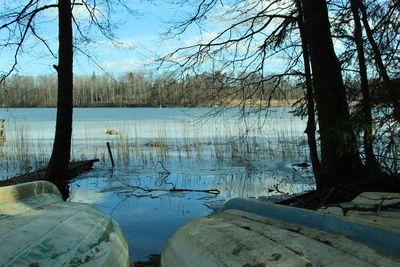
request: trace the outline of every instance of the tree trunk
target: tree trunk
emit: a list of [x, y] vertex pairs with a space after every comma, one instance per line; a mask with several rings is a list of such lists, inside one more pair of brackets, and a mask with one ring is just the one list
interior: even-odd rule
[[315, 113], [314, 102], [314, 94], [312, 84], [312, 79], [310, 65], [310, 60], [309, 49], [306, 41], [307, 39], [304, 27], [304, 21], [303, 8], [300, 0], [296, 0], [296, 4], [298, 11], [298, 23], [302, 45], [303, 55], [304, 67], [306, 82], [307, 115], [308, 118], [305, 132], [307, 135], [308, 144], [310, 152], [310, 157], [312, 165], [314, 175], [316, 182], [317, 189], [321, 187], [320, 168], [320, 162], [318, 156], [316, 137], [315, 135], [316, 131]]
[[382, 60], [382, 56], [378, 46], [373, 36], [373, 32], [369, 25], [367, 12], [362, 0], [355, 0], [352, 2], [357, 2], [359, 8], [362, 14], [362, 21], [366, 32], [367, 38], [372, 48], [374, 56], [376, 66], [379, 73], [383, 80], [384, 84], [387, 88], [386, 88], [389, 92], [390, 101], [392, 105], [393, 109], [393, 114], [396, 121], [400, 123], [400, 90], [396, 90], [395, 86], [390, 79], [385, 66], [384, 65]]
[[364, 52], [364, 46], [362, 34], [362, 28], [359, 13], [359, 5], [358, 0], [351, 0], [351, 8], [353, 16], [354, 24], [354, 37], [356, 45], [358, 57], [361, 88], [363, 98], [362, 102], [363, 114], [363, 119], [365, 124], [364, 137], [363, 139], [364, 143], [365, 157], [366, 157], [365, 161], [366, 167], [372, 171], [380, 171], [380, 168], [375, 157], [373, 150], [373, 144], [372, 121], [371, 110], [372, 108], [368, 82], [367, 69], [365, 57]]
[[338, 185], [344, 185], [353, 182], [356, 177], [356, 170], [362, 166], [358, 154], [356, 138], [350, 122], [348, 106], [345, 93], [345, 89], [341, 73], [341, 65], [334, 51], [328, 16], [327, 5], [324, 0], [302, 0], [304, 11], [304, 23], [310, 55], [313, 77], [313, 83], [319, 124], [321, 144], [321, 163], [320, 182], [318, 191], [324, 191]]
[[73, 90], [73, 50], [72, 27], [71, 19], [72, 19], [71, 0], [63, 0], [58, 3], [59, 19], [59, 45], [58, 66], [55, 66], [58, 74], [58, 94], [57, 107], [56, 130], [52, 154], [47, 169], [46, 178], [56, 184], [62, 193], [64, 199], [68, 198], [68, 191], [67, 174], [70, 157], [71, 144], [72, 126], [73, 98], [72, 94]]

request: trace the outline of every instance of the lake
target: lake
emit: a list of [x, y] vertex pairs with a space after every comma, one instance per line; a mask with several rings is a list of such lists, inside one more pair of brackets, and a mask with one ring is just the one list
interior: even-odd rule
[[[69, 201], [91, 203], [114, 218], [119, 224], [128, 241], [132, 260], [142, 260], [152, 254], [160, 253], [164, 247], [168, 238], [181, 226], [190, 219], [210, 214], [227, 200], [237, 197], [249, 197], [266, 199], [299, 193], [314, 188], [310, 167], [298, 167], [298, 163], [309, 163], [307, 143], [304, 131], [306, 122], [289, 114], [290, 108], [269, 108], [267, 114], [259, 114], [248, 108], [249, 115], [243, 118], [238, 113], [239, 109], [232, 108], [221, 114], [202, 116], [214, 110], [207, 108], [75, 108], [74, 113], [72, 148], [72, 160], [99, 158], [101, 162], [95, 163], [94, 169], [79, 176], [71, 184], [71, 193]], [[50, 156], [55, 129], [55, 109], [38, 108], [34, 109], [0, 109], [0, 118], [7, 119], [6, 140], [0, 147], [0, 162], [4, 179], [45, 166]], [[112, 168], [106, 145], [110, 143], [116, 166]], [[107, 135], [107, 130], [114, 130], [119, 134]]]

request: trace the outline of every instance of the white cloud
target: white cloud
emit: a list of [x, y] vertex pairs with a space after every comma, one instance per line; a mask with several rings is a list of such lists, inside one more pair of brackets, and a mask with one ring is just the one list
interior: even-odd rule
[[[77, 1], [76, 1], [72, 11], [73, 13], [74, 18], [78, 20], [86, 20], [90, 19], [91, 15], [91, 13], [95, 16], [99, 18], [100, 18], [103, 13], [103, 11], [100, 6], [95, 7], [91, 6], [85, 6], [83, 2], [79, 0]], [[49, 8], [51, 9], [47, 9], [43, 12], [44, 16], [51, 20], [59, 18], [58, 17], [58, 12], [57, 8]]]
[[146, 59], [126, 58], [128, 59], [124, 59], [115, 61], [106, 62], [101, 64], [101, 67], [108, 71], [113, 72], [123, 72], [130, 71], [143, 68], [147, 65], [154, 63], [154, 60], [150, 59]]
[[90, 19], [91, 16], [100, 17], [102, 16], [103, 12], [100, 6], [92, 6], [86, 5], [86, 6], [81, 2], [83, 1], [77, 1], [73, 8], [73, 17], [74, 15], [75, 19], [82, 20]]
[[140, 45], [138, 44], [134, 44], [132, 41], [128, 40], [118, 40], [117, 43], [113, 43], [114, 47], [121, 49], [125, 49], [129, 50], [134, 49], [140, 47]]
[[45, 10], [44, 10], [42, 14], [47, 18], [51, 20], [54, 20], [58, 18], [58, 12], [57, 8], [50, 8]]
[[216, 32], [204, 32], [204, 33], [197, 35], [191, 38], [185, 40], [184, 44], [185, 46], [189, 46], [196, 45], [202, 43], [207, 43], [217, 37], [218, 33]]
[[335, 49], [340, 50], [344, 49], [345, 47], [342, 41], [338, 39], [333, 39], [333, 44]]
[[70, 201], [75, 202], [88, 203], [92, 204], [97, 203], [101, 203], [105, 201], [105, 194], [103, 193], [79, 189], [71, 195], [73, 196], [70, 199]]
[[[277, 2], [253, 0], [247, 0], [239, 2], [236, 6], [229, 6], [227, 5], [220, 9], [216, 12], [208, 17], [208, 22], [213, 25], [219, 27], [226, 28], [239, 21], [244, 18], [257, 17], [257, 14], [262, 13], [265, 15], [287, 15], [294, 6], [293, 1], [288, 0], [284, 0]], [[275, 18], [267, 27], [267, 30], [271, 31], [271, 30], [275, 29], [277, 25], [281, 23], [283, 19], [279, 18]], [[264, 25], [266, 19], [260, 19], [259, 21], [260, 25]], [[249, 21], [249, 25], [254, 22]]]
[[135, 49], [141, 47], [141, 45], [137, 43], [133, 40], [125, 39], [118, 39], [112, 40], [114, 41], [104, 38], [103, 39], [94, 41], [86, 45], [87, 46], [96, 47], [100, 47], [107, 50], [108, 51], [115, 52], [115, 49], [126, 50], [130, 50]]

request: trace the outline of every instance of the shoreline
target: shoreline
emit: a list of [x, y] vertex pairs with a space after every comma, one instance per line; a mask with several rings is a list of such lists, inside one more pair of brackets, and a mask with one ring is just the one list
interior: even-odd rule
[[[244, 107], [249, 108], [258, 108], [281, 107], [293, 107], [300, 100], [272, 100], [268, 102], [263, 100], [259, 101], [247, 101], [243, 102], [238, 100], [229, 101], [229, 104], [225, 105], [218, 103], [212, 103], [201, 105], [193, 105], [189, 104], [185, 105], [163, 104], [159, 105], [134, 104], [124, 103], [99, 103], [88, 105], [77, 105], [73, 108], [240, 108]], [[57, 106], [9, 106], [1, 105], [0, 108], [6, 109], [25, 108], [57, 108]]]
[[[263, 100], [247, 101], [235, 100], [228, 100], [225, 102], [202, 104], [187, 104], [181, 105], [171, 104], [167, 103], [158, 105], [138, 104], [133, 104], [124, 102], [120, 103], [106, 102], [108, 103], [98, 102], [94, 104], [84, 105], [74, 105], [73, 108], [262, 108], [274, 108], [279, 107], [286, 108], [299, 107], [303, 104], [301, 99], [285, 99], [283, 100], [273, 99], [269, 101]], [[48, 106], [7, 106], [3, 104], [0, 108], [6, 109], [29, 108], [35, 109], [38, 108], [58, 108], [54, 105]], [[354, 107], [361, 104], [359, 101], [353, 101], [348, 103], [349, 107]]]

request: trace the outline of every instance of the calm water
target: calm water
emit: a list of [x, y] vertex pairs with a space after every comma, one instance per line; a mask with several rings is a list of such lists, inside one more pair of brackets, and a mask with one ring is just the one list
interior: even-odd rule
[[[100, 162], [95, 164], [94, 169], [79, 176], [72, 183], [70, 201], [90, 203], [112, 216], [120, 225], [129, 243], [132, 260], [142, 259], [151, 254], [160, 253], [164, 247], [168, 238], [189, 219], [210, 214], [215, 209], [231, 198], [238, 197], [261, 197], [279, 195], [278, 189], [289, 194], [311, 189], [310, 168], [298, 168], [292, 164], [308, 162], [307, 150], [304, 133], [305, 122], [289, 114], [290, 109], [284, 108], [271, 109], [267, 117], [252, 115], [245, 119], [238, 119], [237, 110], [233, 109], [224, 114], [202, 119], [199, 117], [211, 109], [149, 108], [82, 108], [74, 110], [73, 141], [72, 158], [76, 160], [84, 159], [99, 158]], [[55, 126], [55, 109], [0, 109], [0, 118], [7, 118], [6, 141], [0, 148], [0, 160], [3, 178], [11, 177], [19, 173], [44, 166], [50, 155]], [[197, 190], [219, 189], [220, 194], [216, 195], [203, 192], [169, 192], [170, 188]], [[117, 165], [112, 169], [107, 151], [106, 142], [110, 142], [115, 160]], [[116, 130], [118, 135], [106, 135], [108, 129]]]

